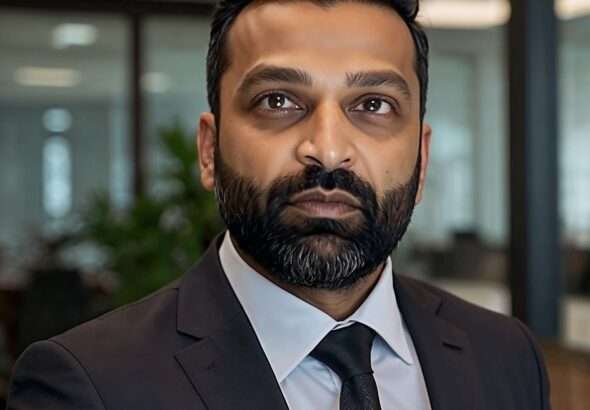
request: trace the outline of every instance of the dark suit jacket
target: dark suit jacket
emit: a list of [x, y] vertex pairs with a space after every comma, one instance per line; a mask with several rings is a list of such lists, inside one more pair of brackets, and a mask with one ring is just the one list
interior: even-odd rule
[[[14, 370], [8, 401], [8, 409], [145, 410], [286, 410], [287, 406], [265, 355], [247, 318], [221, 269], [216, 245], [212, 245], [196, 267], [179, 280], [147, 298], [122, 308], [51, 339], [33, 344], [20, 358]], [[395, 289], [400, 309], [416, 348], [423, 371], [433, 410], [549, 410], [547, 377], [541, 355], [528, 330], [516, 320], [484, 310], [421, 282], [396, 275]]]

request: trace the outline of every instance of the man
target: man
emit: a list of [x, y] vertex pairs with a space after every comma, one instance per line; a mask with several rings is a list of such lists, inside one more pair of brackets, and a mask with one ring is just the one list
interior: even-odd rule
[[201, 114], [198, 144], [201, 179], [204, 186], [214, 191], [229, 232], [219, 237], [194, 269], [176, 282], [152, 296], [47, 341], [35, 344], [20, 358], [13, 377], [8, 404], [9, 409], [277, 409], [516, 410], [549, 408], [547, 377], [541, 355], [528, 331], [518, 321], [477, 308], [428, 285], [392, 274], [390, 255], [409, 223], [414, 205], [421, 199], [427, 169], [431, 130], [425, 122], [428, 41], [415, 21], [418, 6], [408, 1], [345, 1], [261, 0], [222, 2], [214, 18], [208, 62], [208, 90], [212, 113]]

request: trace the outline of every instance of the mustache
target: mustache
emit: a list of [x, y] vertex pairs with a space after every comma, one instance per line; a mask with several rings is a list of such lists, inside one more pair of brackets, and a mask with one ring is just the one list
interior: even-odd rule
[[271, 211], [277, 212], [284, 208], [293, 196], [305, 191], [316, 188], [322, 188], [327, 191], [336, 189], [344, 191], [358, 199], [361, 205], [361, 210], [367, 218], [374, 219], [378, 211], [378, 203], [375, 191], [369, 183], [364, 181], [354, 173], [348, 170], [339, 168], [329, 171], [322, 167], [315, 165], [310, 165], [298, 174], [289, 176], [282, 177], [271, 186], [268, 192], [267, 203], [267, 209]]

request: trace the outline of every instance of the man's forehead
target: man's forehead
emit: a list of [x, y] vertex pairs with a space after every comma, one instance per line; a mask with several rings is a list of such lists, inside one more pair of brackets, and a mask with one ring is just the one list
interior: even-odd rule
[[371, 68], [380, 69], [392, 68], [409, 77], [414, 72], [415, 54], [412, 37], [407, 26], [394, 9], [377, 4], [346, 1], [337, 1], [327, 7], [312, 1], [279, 1], [265, 0], [255, 2], [244, 9], [237, 18], [228, 34], [227, 50], [230, 64], [234, 69], [243, 74], [253, 67], [262, 63], [269, 64], [291, 66], [313, 65], [335, 74]]

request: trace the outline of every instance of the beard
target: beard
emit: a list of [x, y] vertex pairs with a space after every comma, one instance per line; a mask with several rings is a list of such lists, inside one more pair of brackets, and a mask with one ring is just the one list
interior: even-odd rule
[[[346, 289], [376, 270], [391, 254], [404, 234], [411, 219], [419, 184], [420, 170], [420, 156], [413, 174], [406, 183], [385, 193], [379, 202], [372, 186], [347, 169], [326, 170], [319, 166], [308, 166], [300, 173], [279, 178], [267, 189], [261, 189], [251, 180], [241, 176], [222, 160], [218, 146], [215, 150], [215, 164], [216, 182], [215, 193], [220, 214], [237, 246], [263, 268], [270, 277], [280, 282], [292, 285], [321, 289]], [[355, 212], [353, 217], [342, 219], [306, 217], [288, 210], [290, 200], [294, 195], [315, 188], [330, 190], [337, 189], [347, 192], [360, 201], [360, 212]]]

